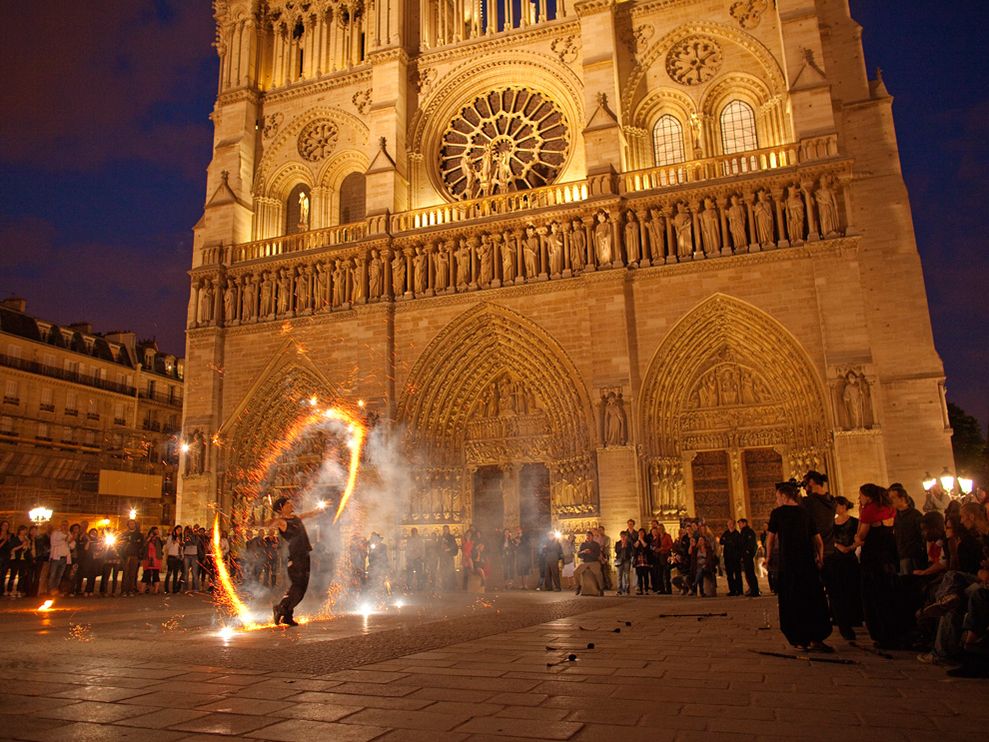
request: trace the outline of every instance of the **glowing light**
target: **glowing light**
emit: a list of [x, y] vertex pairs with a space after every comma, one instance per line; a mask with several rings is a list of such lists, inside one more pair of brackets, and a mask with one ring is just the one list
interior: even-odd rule
[[42, 612], [47, 612], [51, 610], [55, 600], [48, 599], [43, 602], [37, 609], [37, 611]]
[[953, 475], [951, 475], [946, 466], [939, 478], [942, 486], [946, 492], [950, 492], [954, 489], [955, 479]]
[[180, 445], [180, 449], [182, 453], [187, 453], [190, 451], [191, 447], [189, 443], [184, 442]]
[[366, 619], [374, 613], [373, 606], [369, 603], [365, 602], [359, 606], [358, 611], [363, 618]]
[[562, 533], [558, 530], [556, 530], [553, 532], [555, 540], [559, 540], [562, 537]]
[[318, 403], [318, 397], [314, 395], [309, 399], [309, 405], [312, 407], [316, 407]]
[[357, 403], [359, 408], [363, 409], [365, 406], [365, 400], [361, 399], [359, 399]]
[[117, 541], [116, 535], [112, 533], [107, 533], [104, 538], [104, 541], [107, 546], [114, 546]]
[[974, 487], [974, 483], [973, 479], [966, 477], [959, 476], [957, 481], [960, 488], [963, 494], [967, 495], [972, 493]]
[[137, 518], [137, 511], [135, 508], [131, 508], [128, 513], [128, 518], [132, 520], [133, 520]]
[[109, 518], [103, 518], [96, 523], [96, 528], [105, 528], [110, 526], [111, 522]]
[[405, 602], [401, 598], [397, 598], [394, 603], [394, 606], [399, 609], [403, 608], [405, 606]]
[[925, 491], [928, 491], [934, 487], [937, 481], [928, 471], [925, 475], [923, 482], [923, 487]]
[[214, 521], [212, 540], [217, 574], [228, 602], [245, 627], [254, 624], [250, 611], [246, 605], [241, 601], [235, 589], [222, 553], [219, 520], [218, 513]]
[[322, 510], [327, 508], [327, 504], [325, 500], [321, 500], [317, 502], [317, 507]]
[[218, 633], [218, 636], [222, 639], [226, 641], [230, 640], [234, 636], [236, 632], [234, 628], [230, 626], [223, 626]]
[[29, 511], [29, 517], [31, 521], [37, 524], [41, 524], [50, 521], [53, 514], [51, 509], [43, 507], [37, 507]]

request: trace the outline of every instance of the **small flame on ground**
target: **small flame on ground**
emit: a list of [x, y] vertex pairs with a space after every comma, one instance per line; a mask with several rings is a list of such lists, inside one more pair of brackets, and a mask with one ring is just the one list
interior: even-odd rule
[[37, 611], [42, 612], [46, 612], [51, 610], [55, 600], [49, 599], [43, 602], [37, 609]]
[[231, 639], [236, 633], [235, 627], [227, 626], [223, 626], [218, 633], [218, 636], [225, 641]]

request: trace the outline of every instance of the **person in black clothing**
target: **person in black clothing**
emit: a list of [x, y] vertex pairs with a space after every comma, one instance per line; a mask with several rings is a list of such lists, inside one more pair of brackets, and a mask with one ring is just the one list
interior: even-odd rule
[[[832, 553], [824, 558], [823, 576], [828, 587], [828, 595], [834, 624], [838, 627], [840, 635], [847, 640], [851, 641], [857, 638], [853, 627], [862, 625], [861, 579], [858, 559], [853, 551], [843, 551], [835, 548]], [[843, 548], [851, 547], [858, 529], [859, 520], [849, 514], [854, 505], [846, 498], [840, 496], [835, 498], [836, 516], [833, 531], [834, 543]]]
[[544, 564], [543, 589], [547, 591], [561, 591], [560, 572], [559, 564], [563, 558], [563, 550], [556, 533], [551, 531], [547, 535], [542, 547], [542, 560]]
[[779, 574], [778, 597], [780, 629], [791, 645], [806, 650], [829, 652], [835, 651], [823, 642], [832, 633], [831, 618], [819, 572], [823, 562], [823, 541], [807, 509], [801, 506], [798, 486], [791, 481], [776, 484], [778, 507], [771, 512], [767, 540], [767, 552], [772, 553], [777, 541], [779, 546], [779, 562], [776, 566]]
[[137, 595], [137, 577], [141, 559], [144, 552], [144, 545], [145, 537], [138, 527], [137, 521], [132, 519], [127, 521], [126, 529], [120, 539], [119, 547], [124, 563], [122, 593], [125, 596]]
[[895, 510], [893, 530], [899, 562], [899, 576], [913, 575], [914, 570], [921, 570], [927, 568], [926, 545], [921, 528], [922, 513], [915, 506], [902, 484], [894, 482], [888, 489], [891, 503]]
[[740, 540], [741, 563], [748, 589], [747, 597], [757, 597], [761, 594], [755, 568], [755, 559], [758, 549], [758, 538], [756, 533], [751, 527], [747, 519], [742, 518], [738, 520]]
[[727, 528], [720, 537], [719, 542], [722, 548], [722, 559], [729, 588], [728, 596], [739, 596], [743, 594], [742, 571], [743, 543], [741, 534], [737, 529], [735, 520], [728, 520]]
[[319, 509], [296, 515], [293, 504], [287, 497], [280, 497], [273, 502], [273, 510], [276, 517], [273, 523], [280, 533], [287, 546], [288, 554], [287, 570], [290, 584], [287, 591], [280, 602], [273, 607], [273, 619], [276, 626], [281, 623], [293, 627], [298, 625], [293, 616], [294, 609], [303, 599], [307, 590], [310, 576], [310, 553], [312, 549], [303, 520], [326, 511]]

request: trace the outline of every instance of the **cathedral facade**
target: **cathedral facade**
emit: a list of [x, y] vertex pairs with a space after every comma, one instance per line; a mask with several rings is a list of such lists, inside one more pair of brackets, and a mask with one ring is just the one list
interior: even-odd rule
[[[833, 491], [854, 498], [860, 482], [899, 480], [918, 489], [923, 475], [952, 461], [941, 365], [934, 343], [886, 86], [865, 73], [860, 28], [840, 0], [214, 0], [220, 73], [204, 214], [196, 227], [188, 318], [184, 436], [203, 449], [180, 481], [180, 519], [203, 520], [214, 502], [227, 511], [303, 402], [313, 396], [362, 405], [400, 446], [411, 472], [401, 518], [406, 525], [582, 529], [601, 523], [614, 534], [626, 518], [749, 517], [761, 523], [773, 506], [773, 482], [814, 468], [830, 473]], [[291, 491], [320, 458], [292, 459], [268, 480]]]

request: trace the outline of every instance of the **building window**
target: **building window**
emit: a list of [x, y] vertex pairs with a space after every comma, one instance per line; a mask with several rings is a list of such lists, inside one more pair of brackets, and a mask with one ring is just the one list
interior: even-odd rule
[[99, 420], [100, 418], [97, 401], [94, 399], [89, 399], [88, 402], [87, 419], [92, 420]]
[[662, 166], [679, 163], [685, 161], [683, 130], [682, 125], [673, 115], [665, 114], [656, 123], [653, 130], [653, 138], [655, 165]]
[[36, 438], [40, 440], [50, 441], [51, 439], [50, 432], [48, 424], [43, 422], [39, 422], [37, 426], [37, 434]]
[[44, 387], [41, 389], [40, 404], [39, 406], [41, 411], [50, 412], [54, 412], [54, 396], [52, 388]]
[[114, 425], [124, 425], [126, 422], [124, 416], [124, 407], [122, 403], [115, 403], [114, 408]]
[[72, 391], [66, 392], [65, 414], [71, 416], [76, 416], [78, 413], [78, 401], [76, 392]]
[[48, 368], [57, 368], [57, 363], [54, 354], [46, 353], [43, 358], [43, 365]]
[[722, 111], [720, 118], [723, 150], [723, 154], [733, 154], [758, 148], [755, 117], [753, 110], [748, 104], [740, 100], [733, 100], [728, 103]]
[[365, 216], [366, 206], [366, 200], [365, 177], [363, 173], [353, 172], [346, 176], [341, 183], [339, 198], [340, 211], [338, 224], [347, 224], [363, 220]]
[[16, 435], [16, 432], [13, 418], [8, 416], [0, 417], [0, 434], [11, 436]]
[[13, 380], [8, 380], [5, 384], [4, 396], [3, 400], [4, 404], [19, 405], [19, 393], [18, 382]]
[[299, 183], [290, 192], [286, 204], [286, 217], [285, 234], [291, 234], [306, 231], [312, 223], [311, 218], [311, 190], [307, 185]]
[[16, 345], [11, 344], [7, 346], [7, 350], [6, 354], [9, 358], [14, 359], [20, 359], [21, 355], [21, 351], [20, 347]]

